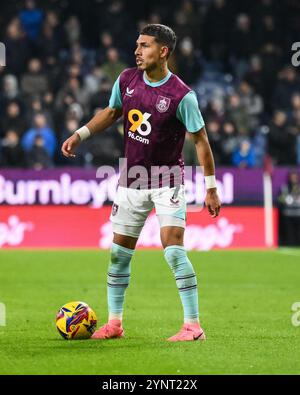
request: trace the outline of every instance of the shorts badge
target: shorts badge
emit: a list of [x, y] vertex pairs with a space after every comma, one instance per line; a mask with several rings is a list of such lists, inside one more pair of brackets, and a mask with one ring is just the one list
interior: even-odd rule
[[119, 206], [118, 205], [114, 203], [112, 207], [112, 216], [115, 216], [117, 213]]
[[178, 205], [179, 202], [178, 195], [180, 187], [176, 187], [175, 191], [174, 191], [173, 195], [170, 199], [171, 204], [176, 205]]

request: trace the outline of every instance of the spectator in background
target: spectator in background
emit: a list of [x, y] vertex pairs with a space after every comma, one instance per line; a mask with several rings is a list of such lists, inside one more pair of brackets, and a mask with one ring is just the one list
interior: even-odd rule
[[244, 80], [247, 81], [250, 86], [253, 87], [254, 91], [258, 94], [264, 98], [264, 80], [262, 63], [261, 58], [260, 56], [255, 55], [251, 57], [249, 68], [244, 77]]
[[300, 190], [299, 175], [297, 171], [293, 171], [289, 173], [287, 183], [281, 187], [281, 192], [278, 199], [280, 211], [280, 234], [281, 244], [291, 246], [300, 246]]
[[103, 71], [108, 77], [113, 84], [120, 74], [127, 66], [126, 64], [122, 62], [119, 58], [119, 53], [117, 49], [115, 48], [111, 48], [107, 50], [106, 59], [108, 60], [102, 65], [102, 69]]
[[277, 46], [280, 46], [282, 38], [281, 38], [280, 34], [280, 30], [276, 24], [274, 17], [274, 16], [270, 15], [266, 15], [262, 17], [262, 22], [259, 26], [256, 42], [256, 48], [260, 48], [265, 45], [269, 43], [271, 43]]
[[189, 85], [194, 84], [201, 76], [201, 70], [202, 72], [199, 56], [196, 51], [193, 44], [191, 37], [184, 37], [182, 41], [179, 44], [179, 52], [177, 58], [178, 72], [180, 77]]
[[46, 14], [44, 20], [44, 25], [46, 25], [50, 27], [50, 28], [54, 30], [56, 38], [59, 40], [64, 40], [64, 36], [60, 22], [58, 12], [57, 13], [54, 9], [50, 9], [46, 11]]
[[22, 76], [21, 81], [21, 87], [23, 92], [27, 97], [31, 95], [37, 95], [45, 93], [48, 89], [48, 81], [47, 76], [42, 70], [42, 65], [40, 60], [36, 58], [32, 58], [28, 64], [28, 69], [26, 73]]
[[14, 75], [8, 74], [3, 77], [2, 82], [2, 88], [0, 92], [0, 112], [1, 116], [3, 116], [2, 112], [6, 107], [10, 101], [14, 100], [18, 100], [20, 98], [17, 78]]
[[80, 42], [81, 34], [81, 26], [79, 20], [77, 16], [71, 15], [67, 20], [64, 25], [67, 43], [71, 46]]
[[54, 113], [55, 119], [58, 125], [64, 125], [66, 114], [71, 106], [72, 105], [76, 102], [75, 98], [72, 94], [68, 92], [64, 92], [64, 95], [61, 91], [61, 93], [56, 95], [56, 99], [54, 105]]
[[83, 110], [80, 104], [75, 102], [70, 105], [66, 114], [66, 117], [74, 118], [78, 120], [79, 122], [83, 119], [84, 115]]
[[248, 135], [250, 131], [250, 118], [248, 114], [244, 104], [241, 102], [241, 98], [238, 93], [234, 93], [234, 94], [229, 95], [229, 99], [227, 105], [227, 114], [228, 118], [232, 120], [236, 126], [237, 129], [239, 134], [241, 134]]
[[35, 115], [41, 113], [45, 115], [47, 122], [48, 125], [52, 128], [53, 128], [53, 114], [51, 110], [47, 109], [45, 109], [42, 100], [39, 96], [34, 96], [36, 97], [32, 97], [32, 99], [27, 107], [26, 116], [27, 114], [27, 123], [30, 124], [32, 119], [34, 119]]
[[300, 133], [300, 109], [298, 109], [293, 111], [292, 117], [289, 123], [288, 128], [288, 132], [290, 136], [291, 140], [296, 140], [297, 135]]
[[289, 130], [287, 120], [287, 116], [285, 112], [280, 110], [275, 111], [272, 119], [269, 125], [268, 144], [269, 150], [268, 148], [269, 153], [273, 158], [276, 165], [280, 165], [295, 164], [295, 146], [296, 144], [295, 137]]
[[234, 123], [228, 120], [223, 123], [222, 132], [222, 138], [220, 146], [221, 150], [221, 163], [228, 166], [232, 165], [232, 160], [233, 154], [238, 146], [239, 142], [239, 139]]
[[300, 132], [297, 136], [296, 141], [296, 157], [297, 165], [300, 166]]
[[33, 123], [33, 127], [26, 131], [22, 139], [22, 146], [25, 152], [29, 152], [33, 147], [35, 143], [35, 138], [40, 135], [43, 140], [45, 149], [51, 158], [54, 158], [55, 151], [57, 144], [56, 137], [54, 132], [47, 124], [46, 118], [43, 113], [39, 113], [34, 116]]
[[249, 127], [252, 131], [257, 127], [264, 109], [262, 97], [257, 94], [254, 91], [247, 81], [243, 80], [239, 86], [239, 93], [241, 101], [242, 106], [244, 107], [249, 118]]
[[253, 15], [257, 17], [260, 22], [265, 16], [272, 16], [273, 18], [282, 16], [280, 14], [281, 11], [279, 2], [275, 0], [260, 0], [260, 1], [255, 4], [254, 3], [253, 11]]
[[54, 127], [55, 123], [54, 104], [54, 96], [52, 92], [51, 91], [47, 91], [42, 97], [41, 99], [42, 103], [42, 112], [45, 114], [50, 126], [53, 127]]
[[238, 79], [242, 78], [248, 69], [249, 60], [254, 51], [253, 34], [251, 30], [251, 20], [248, 14], [239, 14], [236, 18], [236, 28], [232, 30], [231, 34], [230, 49], [232, 57], [232, 62], [233, 68]]
[[214, 159], [216, 164], [218, 165], [222, 162], [221, 158], [222, 154], [222, 144], [221, 127], [220, 123], [213, 119], [207, 122], [207, 128], [210, 145], [212, 150], [214, 154]]
[[232, 164], [237, 167], [242, 168], [253, 168], [255, 165], [255, 155], [253, 147], [249, 139], [243, 139], [239, 144], [238, 148], [233, 152], [232, 160]]
[[300, 90], [299, 92], [295, 92], [291, 98], [291, 112], [290, 116], [292, 117], [294, 113], [300, 110]]
[[55, 105], [56, 109], [60, 112], [64, 120], [65, 113], [71, 105], [75, 103], [79, 104], [81, 108], [81, 112], [86, 115], [89, 111], [89, 97], [87, 93], [82, 86], [81, 79], [74, 77], [70, 77], [65, 84], [57, 94], [56, 99]]
[[[88, 50], [82, 46], [78, 43], [74, 43], [76, 44], [73, 44], [67, 56], [69, 57], [68, 59], [68, 63], [72, 65], [76, 65], [79, 67], [80, 73], [80, 77], [82, 77], [88, 73], [90, 69], [90, 67], [88, 63], [89, 61]], [[70, 76], [72, 76], [71, 73]]]
[[109, 77], [105, 76], [98, 90], [92, 95], [90, 103], [91, 105], [91, 111], [94, 111], [99, 108], [99, 107], [104, 108], [106, 107], [109, 101], [111, 94], [112, 84], [108, 78]]
[[278, 70], [280, 69], [281, 65], [281, 53], [280, 49], [272, 43], [268, 43], [261, 48], [260, 55], [262, 60], [263, 90], [263, 96], [265, 105], [265, 109], [268, 114], [272, 113], [273, 109], [279, 106], [272, 107], [272, 98], [275, 85], [276, 87]]
[[0, 149], [2, 158], [1, 162], [1, 166], [6, 167], [25, 167], [24, 152], [21, 146], [18, 132], [10, 128], [6, 133], [4, 139], [2, 140]]
[[220, 123], [224, 122], [225, 118], [225, 105], [223, 97], [213, 97], [212, 100], [208, 103], [207, 107], [204, 112], [204, 115], [206, 119], [213, 119]]
[[37, 8], [34, 0], [25, 0], [25, 8], [19, 13], [19, 17], [22, 24], [23, 28], [30, 40], [35, 41], [37, 38], [39, 34], [43, 19], [43, 14], [42, 10]]
[[[184, 35], [180, 30], [180, 25], [175, 25], [175, 29], [178, 37], [183, 37], [187, 35], [191, 35], [191, 37], [196, 47], [197, 48], [201, 48], [203, 43], [203, 26], [204, 22], [202, 13], [200, 13], [196, 7], [195, 2], [188, 0], [182, 0], [182, 2], [178, 12], [185, 17], [183, 19], [185, 24], [188, 28]], [[163, 23], [161, 22], [149, 22], [152, 23]]]
[[209, 59], [223, 64], [227, 64], [228, 55], [229, 49], [229, 40], [230, 30], [229, 26], [232, 26], [232, 15], [230, 7], [230, 3], [225, 0], [213, 0], [210, 4], [208, 9], [206, 15], [204, 23], [204, 41], [204, 51]]
[[80, 63], [72, 63], [69, 65], [67, 73], [68, 73], [68, 77], [69, 79], [73, 78], [80, 79], [82, 75], [80, 64], [81, 64], [81, 60], [80, 59]]
[[54, 96], [52, 92], [50, 91], [46, 91], [42, 98], [43, 106], [43, 111], [49, 112], [49, 114], [53, 112], [54, 100]]
[[110, 31], [106, 31], [106, 30], [102, 32], [100, 36], [100, 45], [98, 50], [97, 48], [97, 54], [96, 58], [98, 63], [101, 64], [103, 64], [106, 60], [107, 52], [110, 48], [115, 47], [115, 45], [113, 37]]
[[275, 109], [280, 108], [284, 110], [288, 110], [290, 106], [292, 95], [300, 91], [300, 83], [296, 71], [293, 67], [288, 65], [280, 71], [279, 75], [279, 79], [275, 86], [274, 94], [273, 99], [273, 106]]
[[161, 24], [162, 22], [162, 17], [159, 13], [155, 12], [153, 12], [149, 15], [148, 19], [148, 23], [153, 24]]
[[40, 135], [35, 135], [33, 145], [27, 153], [26, 151], [26, 162], [28, 167], [37, 170], [45, 169], [53, 166], [53, 163], [49, 154], [45, 147], [45, 142], [42, 136]]
[[[124, 131], [123, 130], [122, 122], [120, 120], [119, 123], [114, 125], [107, 129], [102, 133], [95, 135], [93, 140], [87, 140], [86, 143], [87, 150], [89, 154], [86, 159], [90, 165], [95, 166], [107, 165], [114, 166], [118, 165], [118, 161], [122, 154], [123, 148], [123, 137], [120, 132]], [[101, 111], [103, 108], [97, 108], [96, 111]]]
[[193, 135], [192, 137], [191, 133], [186, 133], [185, 138], [185, 140], [183, 148], [183, 154], [184, 162], [186, 166], [198, 166], [199, 164], [197, 157], [197, 154], [195, 148], [195, 144], [193, 140]]
[[182, 38], [183, 37], [188, 36], [191, 32], [191, 28], [189, 25], [188, 19], [186, 14], [181, 11], [183, 10], [178, 9], [175, 13], [174, 17], [175, 25], [175, 29], [177, 36]]
[[37, 48], [38, 46], [38, 51], [42, 59], [45, 59], [51, 57], [55, 57], [64, 44], [64, 38], [62, 34], [57, 25], [58, 23], [58, 19], [56, 13], [52, 11], [47, 11], [46, 18], [42, 26], [41, 30], [41, 34], [38, 35], [36, 42]]
[[6, 49], [6, 68], [7, 72], [12, 74], [18, 76], [23, 72], [26, 66], [28, 59], [30, 55], [30, 50], [28, 40], [21, 28], [20, 20], [17, 18], [13, 18], [8, 25], [6, 29], [6, 33], [3, 41], [5, 45]]
[[[86, 143], [88, 142], [83, 142], [78, 149], [76, 153], [76, 157], [71, 161], [66, 158], [62, 155], [61, 154], [59, 158], [60, 164], [61, 164], [65, 166], [83, 166], [85, 161], [84, 157], [86, 152]], [[59, 146], [77, 130], [80, 126], [78, 119], [74, 118], [67, 118], [65, 122], [65, 126], [60, 137]]]
[[85, 76], [84, 80], [84, 84], [83, 85], [86, 93], [91, 99], [91, 96], [99, 91], [102, 84], [105, 80], [106, 78], [105, 74], [100, 66], [97, 66], [93, 67], [90, 73]]
[[21, 113], [20, 104], [16, 101], [12, 101], [10, 102], [9, 102], [6, 108], [5, 113], [1, 120], [0, 132], [0, 136], [6, 131], [10, 129], [12, 129], [17, 133], [19, 137], [23, 134], [26, 128], [26, 122], [23, 115]]
[[53, 56], [54, 57], [47, 57], [45, 60], [45, 66], [44, 70], [47, 76], [48, 81], [48, 85], [51, 89], [51, 92], [56, 93], [60, 87], [64, 78], [64, 76], [61, 69], [61, 65], [58, 62], [57, 58]]
[[267, 134], [269, 130], [268, 126], [264, 125], [261, 126], [256, 128], [252, 141], [254, 147], [255, 157], [255, 167], [257, 167], [262, 168], [263, 166], [266, 155], [267, 149]]
[[300, 92], [296, 92], [292, 97], [291, 102], [291, 109], [290, 113], [291, 123], [290, 127], [291, 133], [295, 135], [296, 141], [296, 162], [299, 167], [300, 165]]
[[127, 49], [131, 48], [132, 33], [135, 32], [134, 28], [134, 23], [130, 16], [132, 14], [124, 9], [125, 5], [124, 1], [118, 0], [112, 0], [107, 3], [105, 15], [101, 15], [102, 19], [101, 22], [104, 30], [109, 30], [114, 38], [115, 42], [122, 48], [126, 48]]

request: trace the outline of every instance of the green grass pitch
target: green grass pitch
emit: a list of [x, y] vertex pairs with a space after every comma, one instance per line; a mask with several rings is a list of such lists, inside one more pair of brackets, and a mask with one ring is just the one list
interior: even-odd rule
[[168, 343], [164, 340], [178, 331], [182, 323], [182, 310], [174, 279], [161, 251], [138, 250], [133, 258], [131, 282], [125, 302], [124, 325], [126, 338], [106, 341], [85, 340], [79, 341], [67, 341], [61, 338], [55, 327], [55, 314], [62, 305], [73, 300], [83, 300], [95, 310], [100, 325], [106, 322], [106, 273], [109, 251], [0, 251], [0, 302], [6, 305], [6, 326], [0, 326], [0, 374], [211, 374], [300, 374], [300, 326], [292, 326], [292, 304], [300, 300], [300, 250], [293, 250], [264, 252], [234, 251], [190, 252], [189, 256], [194, 265], [198, 278], [201, 321], [207, 336], [207, 342]]

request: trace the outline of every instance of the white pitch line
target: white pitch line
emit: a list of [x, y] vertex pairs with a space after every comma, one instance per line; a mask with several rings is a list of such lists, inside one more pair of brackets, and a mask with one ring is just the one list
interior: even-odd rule
[[300, 256], [300, 250], [294, 250], [290, 249], [292, 250], [286, 249], [279, 249], [278, 252], [285, 255], [296, 256]]

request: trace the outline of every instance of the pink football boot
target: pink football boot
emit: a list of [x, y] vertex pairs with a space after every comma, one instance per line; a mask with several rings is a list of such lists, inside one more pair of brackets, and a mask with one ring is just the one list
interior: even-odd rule
[[199, 323], [191, 324], [185, 323], [180, 331], [175, 335], [167, 339], [168, 341], [172, 342], [183, 341], [204, 340], [206, 339], [204, 331], [200, 326]]
[[122, 322], [119, 320], [109, 320], [109, 322], [103, 326], [98, 329], [92, 336], [91, 338], [94, 339], [104, 339], [119, 338], [124, 337], [124, 331], [122, 327]]

